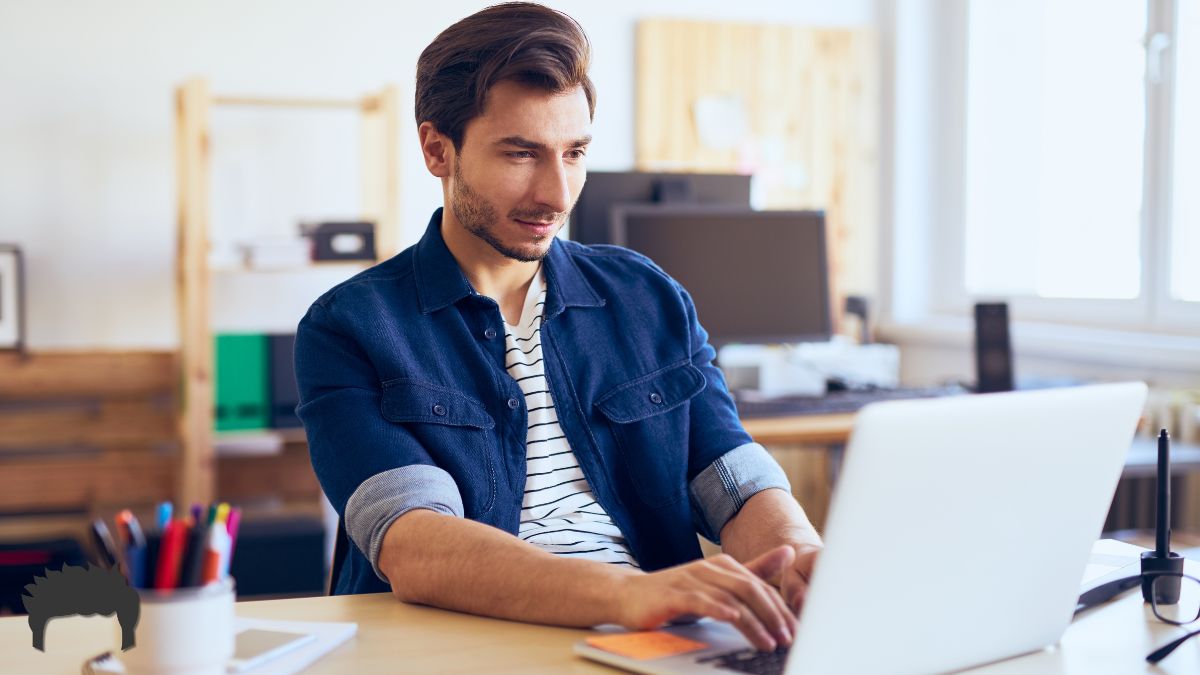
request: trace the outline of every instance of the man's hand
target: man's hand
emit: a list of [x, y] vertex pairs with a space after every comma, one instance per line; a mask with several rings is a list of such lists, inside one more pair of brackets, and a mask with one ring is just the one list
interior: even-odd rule
[[[647, 630], [657, 628], [672, 620], [684, 620], [704, 616], [731, 623], [759, 650], [770, 651], [781, 645], [790, 645], [796, 630], [796, 618], [778, 591], [767, 580], [801, 573], [805, 568], [795, 564], [795, 550], [790, 546], [780, 546], [743, 565], [730, 556], [723, 554], [651, 573], [632, 575], [622, 578], [618, 595], [620, 624], [631, 630]], [[796, 589], [795, 580], [788, 589]]]
[[795, 555], [792, 564], [785, 568], [779, 579], [779, 589], [780, 593], [793, 613], [798, 615], [803, 603], [817, 558], [821, 550], [821, 546], [811, 545], [794, 545]]

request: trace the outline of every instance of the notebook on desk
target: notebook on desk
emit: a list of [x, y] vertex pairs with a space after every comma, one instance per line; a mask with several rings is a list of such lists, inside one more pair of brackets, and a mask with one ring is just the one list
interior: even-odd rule
[[1095, 583], [1121, 571], [1123, 552], [1088, 566], [1147, 394], [1144, 383], [1124, 384], [881, 403], [867, 406], [858, 414], [827, 521], [824, 542], [791, 651], [761, 656], [729, 625], [708, 621], [665, 629], [624, 642], [608, 630], [576, 645], [577, 654], [636, 672], [653, 673], [730, 672], [785, 673], [870, 672], [942, 672], [970, 667], [1042, 649], [1060, 638], [1073, 616], [1083, 578]]

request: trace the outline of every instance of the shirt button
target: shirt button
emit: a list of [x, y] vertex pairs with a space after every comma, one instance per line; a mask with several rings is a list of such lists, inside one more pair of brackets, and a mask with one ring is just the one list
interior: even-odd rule
[[652, 392], [649, 396], [649, 400], [655, 404], [662, 404], [663, 400], [660, 394], [656, 392]]
[[520, 403], [516, 398], [510, 398], [507, 402], [508, 407], [513, 410], [519, 409]]
[[497, 331], [493, 328], [489, 327], [484, 330], [483, 334], [485, 338], [489, 340], [494, 339], [497, 335]]
[[439, 416], [443, 416], [447, 414], [447, 410], [445, 406], [439, 403], [432, 406], [432, 411], [434, 414]]

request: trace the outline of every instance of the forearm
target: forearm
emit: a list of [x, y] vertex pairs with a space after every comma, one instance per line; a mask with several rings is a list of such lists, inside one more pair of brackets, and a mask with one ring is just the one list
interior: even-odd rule
[[[791, 545], [800, 553], [821, 547], [822, 543], [819, 535], [807, 517], [802, 508], [790, 494], [780, 489], [772, 488], [755, 493], [724, 526], [720, 534], [723, 551], [741, 562], [753, 559], [765, 552], [784, 544]], [[771, 580], [776, 586], [778, 580]]]
[[396, 520], [386, 532], [380, 553], [379, 566], [391, 582], [394, 594], [400, 600], [493, 617], [545, 624], [583, 627], [618, 621], [617, 588], [622, 578], [642, 572], [598, 562], [555, 556], [498, 529], [473, 521], [417, 509]]

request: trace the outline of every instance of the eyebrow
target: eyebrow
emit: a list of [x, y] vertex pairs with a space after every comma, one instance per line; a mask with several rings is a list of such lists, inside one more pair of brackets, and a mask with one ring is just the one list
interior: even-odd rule
[[[545, 144], [530, 140], [518, 135], [516, 136], [508, 136], [497, 141], [495, 145], [508, 145], [535, 150], [546, 150], [549, 148]], [[586, 135], [570, 142], [570, 148], [578, 148], [588, 146], [592, 140], [592, 135]]]

